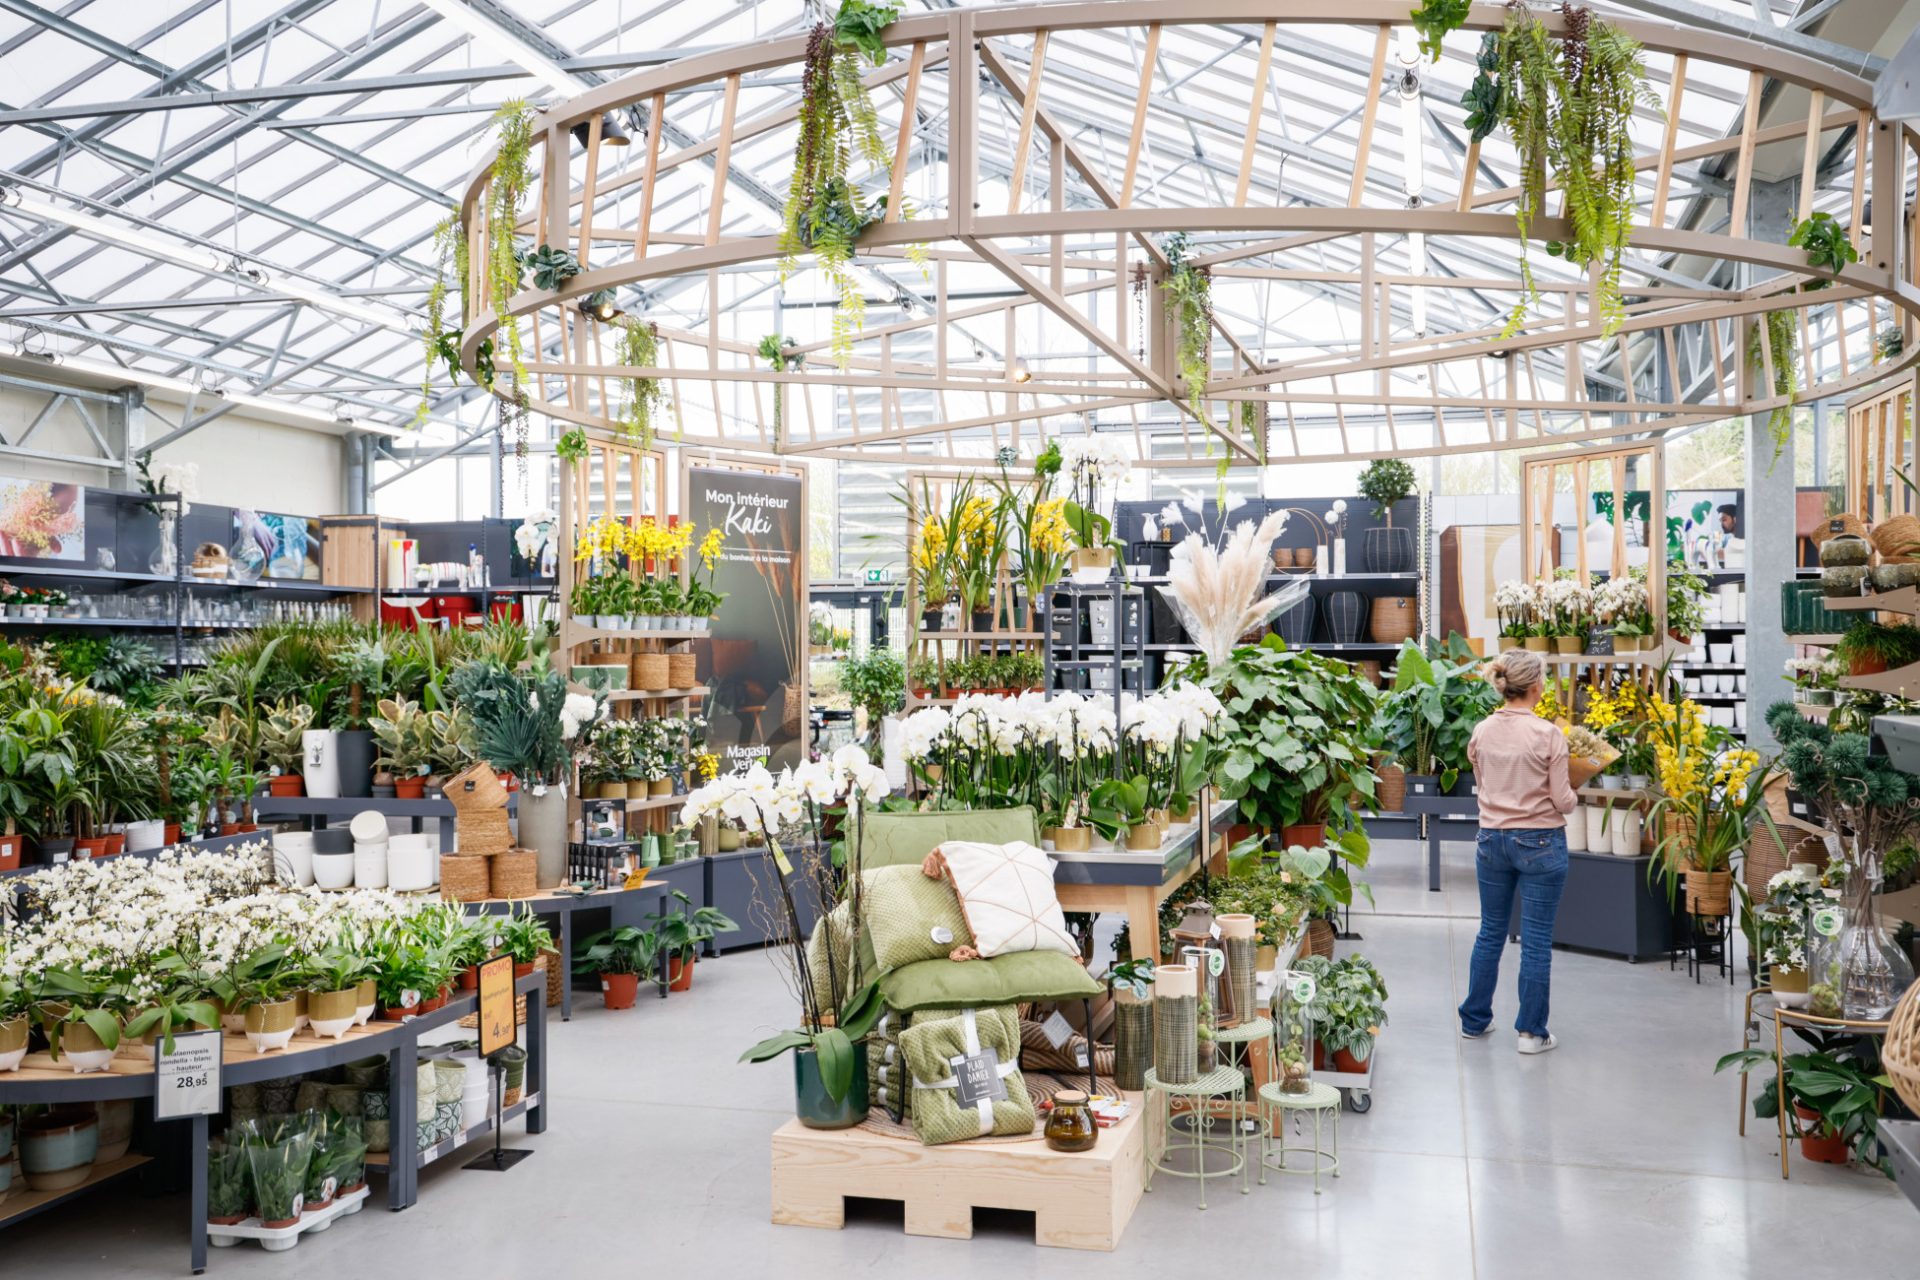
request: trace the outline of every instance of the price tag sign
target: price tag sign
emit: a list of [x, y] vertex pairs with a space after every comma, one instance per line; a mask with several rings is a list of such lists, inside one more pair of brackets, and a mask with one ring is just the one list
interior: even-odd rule
[[1073, 1033], [1072, 1024], [1056, 1009], [1041, 1025], [1042, 1033], [1053, 1048], [1058, 1049], [1067, 1043]]
[[478, 970], [479, 993], [478, 997], [479, 1051], [482, 1058], [490, 1057], [494, 1053], [515, 1043], [517, 1038], [512, 956], [503, 953], [482, 963]]
[[163, 1043], [157, 1056], [155, 1118], [160, 1120], [217, 1114], [222, 1108], [222, 1033], [217, 1030], [175, 1035], [172, 1053], [166, 1052]]
[[1207, 963], [1209, 975], [1216, 978], [1223, 975], [1226, 967], [1226, 959], [1223, 951], [1211, 948], [1207, 953]]
[[957, 1084], [956, 1103], [963, 1110], [975, 1107], [980, 1101], [998, 1101], [1007, 1099], [1006, 1083], [1000, 1075], [997, 1050], [986, 1048], [975, 1054], [958, 1056], [950, 1059]]
[[1837, 936], [1841, 929], [1843, 916], [1837, 908], [1823, 907], [1814, 911], [1811, 916], [1811, 924], [1813, 931], [1821, 936], [1829, 938]]

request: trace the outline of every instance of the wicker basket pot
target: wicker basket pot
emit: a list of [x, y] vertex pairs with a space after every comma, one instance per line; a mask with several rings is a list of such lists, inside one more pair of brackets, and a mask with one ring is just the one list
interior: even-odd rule
[[1729, 915], [1731, 911], [1732, 874], [1728, 871], [1710, 872], [1690, 869], [1684, 875], [1686, 909], [1696, 916], [1716, 917]]
[[490, 864], [490, 896], [496, 898], [525, 898], [533, 896], [537, 891], [537, 855], [531, 850], [511, 849], [486, 859]]
[[1387, 763], [1378, 766], [1376, 770], [1377, 779], [1376, 796], [1378, 812], [1395, 813], [1404, 811], [1404, 802], [1406, 794], [1406, 776], [1404, 768], [1397, 764]]
[[486, 762], [477, 762], [446, 781], [442, 788], [443, 794], [459, 813], [491, 811], [500, 810], [506, 804], [508, 792], [495, 771]]
[[441, 893], [444, 899], [463, 902], [482, 900], [489, 896], [492, 879], [490, 859], [482, 856], [443, 855], [440, 860]]
[[1900, 1098], [1912, 1109], [1920, 1112], [1920, 984], [1914, 984], [1896, 1005], [1890, 1017], [1882, 1052], [1882, 1064]]
[[669, 687], [676, 689], [686, 689], [694, 687], [697, 680], [697, 657], [691, 653], [673, 653], [667, 655], [669, 670]]
[[1907, 564], [1920, 562], [1920, 524], [1920, 519], [1910, 514], [1898, 514], [1882, 521], [1872, 530], [1871, 539], [1884, 564]]
[[474, 856], [489, 856], [505, 852], [512, 847], [512, 834], [509, 816], [504, 808], [456, 813], [455, 821], [456, 847], [458, 854]]
[[568, 979], [566, 966], [561, 963], [559, 953], [555, 950], [550, 949], [541, 952], [536, 961], [536, 967], [544, 970], [546, 979], [546, 1003], [548, 1008], [558, 1008], [562, 1003], [564, 986]]
[[1374, 643], [1397, 644], [1418, 634], [1419, 626], [1418, 596], [1379, 596], [1372, 601], [1370, 627]]
[[672, 687], [669, 654], [635, 654], [632, 660], [633, 683], [636, 689], [649, 692], [665, 690]]
[[1301, 956], [1316, 955], [1331, 959], [1334, 955], [1334, 946], [1336, 939], [1336, 930], [1330, 921], [1316, 917], [1308, 922], [1306, 932], [1300, 950]]

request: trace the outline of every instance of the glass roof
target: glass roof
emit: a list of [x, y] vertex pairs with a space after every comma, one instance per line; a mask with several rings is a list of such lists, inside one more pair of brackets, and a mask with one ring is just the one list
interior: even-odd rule
[[[810, 25], [819, 8], [789, 0], [719, 4], [669, 0], [248, 0], [71, 0], [58, 8], [0, 0], [0, 57], [7, 69], [0, 132], [0, 352], [26, 349], [129, 381], [188, 380], [399, 433], [413, 421], [421, 380], [420, 328], [433, 271], [430, 237], [482, 153], [489, 115], [511, 97], [547, 103], [569, 96], [554, 80], [587, 87], [660, 62]], [[1141, 150], [1140, 204], [1228, 204], [1237, 175], [1259, 26], [1167, 27], [1157, 53], [1162, 93]], [[1275, 51], [1276, 90], [1254, 163], [1251, 204], [1345, 204], [1375, 41], [1372, 25], [1316, 28]], [[1261, 357], [1299, 362], [1355, 350], [1358, 312], [1347, 290], [1309, 277], [1355, 268], [1361, 241], [1350, 236], [1307, 247], [1265, 277], [1232, 278], [1215, 303], [1232, 328], [1259, 334]], [[1369, 181], [1404, 188], [1430, 202], [1454, 198], [1465, 148], [1460, 96], [1473, 74], [1473, 40], [1455, 37], [1437, 67], [1419, 59], [1416, 107], [1381, 111]], [[1082, 150], [1117, 171], [1143, 52], [1136, 27], [1062, 33], [1047, 56], [1047, 107]], [[1902, 6], [1895, 0], [1644, 0], [1596, 7], [1735, 31], [1766, 25], [1765, 39], [1821, 57], [1874, 48]], [[719, 298], [676, 280], [644, 294], [645, 311], [666, 326], [699, 329], [710, 306], [767, 313], [741, 329], [825, 337], [828, 295], [802, 276], [776, 290], [770, 269], [732, 272]], [[771, 230], [792, 164], [786, 135], [774, 131], [736, 147], [726, 212], [729, 230]], [[1703, 64], [1688, 78], [1678, 145], [1721, 139], [1738, 130], [1748, 87], [1743, 74]], [[984, 199], [1005, 202], [1021, 104], [988, 81], [979, 140]], [[1432, 273], [1465, 277], [1512, 274], [1511, 244], [1449, 236], [1426, 247]], [[493, 401], [465, 384], [436, 394], [422, 443], [450, 443], [493, 422]], [[656, 193], [656, 227], [700, 235], [707, 219], [705, 174], [684, 165]], [[1039, 366], [1085, 366], [1092, 349], [1067, 327], [1044, 317], [1023, 321], [1017, 344]], [[1474, 330], [1498, 319], [1511, 300], [1465, 288], [1436, 293], [1432, 332]], [[1709, 221], [1725, 191], [1720, 157], [1676, 167], [1673, 200]], [[868, 327], [887, 323], [895, 296], [927, 289], [907, 263], [875, 259]], [[757, 76], [742, 93], [742, 119], [794, 101], [795, 76]], [[906, 189], [931, 206], [946, 192], [942, 157], [916, 148]], [[1725, 263], [1649, 262], [1642, 277], [1725, 287]], [[718, 127], [717, 94], [676, 102], [669, 119], [693, 138]], [[954, 294], [1006, 295], [1006, 279], [983, 271], [953, 280]], [[1383, 235], [1376, 248], [1385, 270], [1410, 270], [1413, 245]], [[974, 336], [982, 361], [1005, 359], [999, 316]], [[632, 224], [637, 184], [605, 200], [613, 225]], [[1664, 124], [1649, 111], [1635, 125], [1639, 148], [1657, 148]], [[926, 396], [900, 408], [905, 416], [969, 411]], [[1497, 132], [1484, 147], [1508, 171], [1512, 153]], [[1570, 279], [1555, 260], [1533, 255], [1543, 277]], [[1417, 318], [1402, 298], [1393, 324], [1410, 332]], [[839, 397], [834, 413], [859, 412], [864, 394]], [[1847, 68], [1872, 74], [1878, 59], [1860, 51]], [[641, 164], [636, 145], [603, 182]], [[1671, 60], [1649, 56], [1649, 72], [1664, 83]], [[908, 12], [952, 7], [935, 0], [908, 0]], [[1562, 376], [1543, 352], [1538, 375]]]

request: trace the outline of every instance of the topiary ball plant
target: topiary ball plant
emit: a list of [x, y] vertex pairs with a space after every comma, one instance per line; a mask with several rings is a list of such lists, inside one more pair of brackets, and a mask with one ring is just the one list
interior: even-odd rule
[[1359, 478], [1359, 491], [1374, 504], [1373, 514], [1392, 526], [1392, 506], [1413, 492], [1416, 485], [1415, 472], [1409, 463], [1397, 458], [1380, 458], [1369, 464]]

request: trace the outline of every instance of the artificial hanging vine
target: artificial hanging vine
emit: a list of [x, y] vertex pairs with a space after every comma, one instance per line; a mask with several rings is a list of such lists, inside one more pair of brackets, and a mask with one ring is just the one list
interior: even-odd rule
[[535, 110], [525, 99], [514, 99], [503, 103], [492, 118], [496, 133], [496, 151], [487, 193], [487, 285], [497, 319], [506, 337], [506, 352], [516, 383], [525, 378], [522, 347], [516, 320], [508, 313], [511, 300], [521, 287], [523, 260], [515, 238], [521, 207], [531, 183], [531, 153]]
[[1602, 264], [1594, 292], [1603, 335], [1613, 335], [1625, 318], [1620, 283], [1622, 257], [1633, 228], [1635, 167], [1630, 127], [1636, 105], [1659, 106], [1649, 89], [1639, 43], [1578, 5], [1562, 4], [1566, 33], [1557, 42], [1523, 0], [1510, 0], [1506, 22], [1495, 48], [1498, 108], [1519, 157], [1521, 178], [1515, 217], [1520, 243], [1520, 270], [1524, 293], [1505, 325], [1503, 337], [1518, 331], [1539, 294], [1532, 275], [1526, 244], [1531, 223], [1545, 211], [1548, 173], [1562, 190], [1571, 237], [1547, 244], [1548, 252], [1581, 269], [1596, 261]]
[[[427, 418], [434, 387], [433, 371], [436, 363], [445, 365], [449, 382], [456, 385], [464, 371], [459, 358], [464, 327], [447, 328], [446, 315], [450, 276], [459, 282], [461, 300], [459, 312], [464, 326], [466, 314], [466, 286], [470, 265], [468, 241], [456, 211], [436, 225], [432, 236], [436, 273], [427, 298], [427, 321], [423, 336], [423, 367], [420, 399], [411, 425], [418, 428]], [[492, 359], [493, 343], [490, 337], [478, 344], [473, 377], [478, 384], [491, 391], [494, 375]]]
[[1463, 25], [1469, 14], [1472, 0], [1423, 0], [1422, 6], [1411, 11], [1410, 24], [1420, 33], [1419, 48], [1436, 64], [1441, 56], [1444, 36]]
[[1791, 441], [1796, 401], [1799, 388], [1798, 351], [1796, 341], [1797, 310], [1789, 308], [1768, 312], [1763, 321], [1749, 327], [1745, 358], [1756, 373], [1763, 373], [1770, 358], [1772, 370], [1773, 395], [1785, 395], [1785, 402], [1773, 410], [1769, 417], [1769, 429], [1774, 441], [1773, 461], [1777, 462]]
[[1162, 288], [1175, 324], [1175, 353], [1178, 370], [1186, 385], [1186, 402], [1194, 417], [1204, 424], [1208, 419], [1203, 396], [1211, 373], [1212, 324], [1213, 320], [1210, 294], [1211, 278], [1208, 268], [1194, 266], [1189, 259], [1190, 245], [1187, 233], [1179, 232], [1169, 236], [1163, 248], [1169, 266]]
[[[1859, 261], [1859, 255], [1852, 243], [1845, 228], [1828, 212], [1814, 212], [1807, 218], [1798, 222], [1790, 233], [1787, 244], [1805, 250], [1808, 266], [1837, 274], [1850, 264]], [[1810, 292], [1825, 288], [1832, 282], [1822, 276], [1803, 282], [1802, 291]]]
[[[757, 349], [757, 354], [769, 363], [770, 368], [777, 373], [804, 366], [805, 356], [795, 350], [796, 344], [793, 339], [769, 333], [762, 338]], [[776, 451], [784, 440], [784, 415], [785, 385], [777, 382], [773, 385], [773, 440]]]
[[[849, 174], [855, 156], [878, 172], [891, 172], [892, 154], [881, 135], [878, 116], [860, 75], [863, 61], [881, 66], [886, 56], [883, 33], [899, 14], [899, 0], [870, 5], [863, 0], [845, 0], [832, 22], [821, 21], [810, 32], [803, 70], [794, 163], [779, 241], [782, 282], [797, 268], [799, 255], [809, 252], [840, 298], [833, 318], [830, 350], [837, 367], [846, 369], [855, 336], [864, 329], [864, 295], [851, 270], [857, 238], [868, 225], [886, 216], [887, 196], [868, 204]], [[925, 246], [908, 246], [908, 258], [925, 271]]]
[[[625, 378], [627, 397], [618, 421], [623, 437], [643, 449], [650, 448], [656, 432], [655, 415], [665, 407], [665, 392], [658, 377], [651, 376], [630, 376]], [[654, 368], [660, 365], [659, 335], [653, 324], [625, 318], [618, 325], [615, 361], [620, 366]]]

